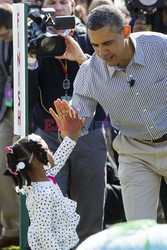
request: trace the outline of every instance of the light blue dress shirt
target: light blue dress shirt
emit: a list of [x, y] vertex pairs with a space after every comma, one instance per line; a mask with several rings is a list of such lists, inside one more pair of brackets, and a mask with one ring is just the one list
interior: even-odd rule
[[[108, 67], [106, 63], [98, 56], [94, 53], [92, 57], [81, 65], [74, 83], [74, 89], [72, 105], [75, 109], [80, 109], [81, 116], [86, 117], [86, 128], [88, 128], [94, 114], [97, 102], [108, 112], [110, 117], [112, 126], [121, 131], [124, 135], [141, 140], [150, 140], [159, 138], [166, 134], [167, 134], [167, 35], [153, 32], [138, 32], [130, 35], [130, 38], [135, 48], [135, 52], [133, 58], [125, 69], [122, 69], [118, 67]], [[133, 86], [129, 86], [132, 79]]]

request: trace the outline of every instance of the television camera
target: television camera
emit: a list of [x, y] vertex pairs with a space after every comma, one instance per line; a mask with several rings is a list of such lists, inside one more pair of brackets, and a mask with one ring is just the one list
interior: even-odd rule
[[52, 57], [64, 54], [66, 47], [64, 38], [59, 35], [54, 33], [54, 29], [59, 30], [67, 30], [71, 29], [75, 27], [75, 17], [73, 16], [62, 16], [54, 17], [55, 11], [54, 9], [50, 8], [41, 8], [38, 6], [29, 6], [28, 17], [28, 52], [31, 54], [36, 54], [36, 58], [43, 57]]
[[132, 17], [136, 17], [142, 14], [144, 14], [146, 16], [150, 15], [154, 13], [159, 9], [163, 8], [163, 0], [125, 0], [125, 3], [126, 7], [129, 11]]

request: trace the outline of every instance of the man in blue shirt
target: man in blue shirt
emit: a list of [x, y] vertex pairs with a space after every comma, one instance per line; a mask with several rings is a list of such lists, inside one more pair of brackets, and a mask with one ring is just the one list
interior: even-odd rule
[[122, 188], [124, 206], [127, 220], [142, 219], [156, 219], [157, 215], [157, 207], [159, 196], [160, 182], [162, 176], [167, 177], [167, 104], [166, 99], [167, 95], [166, 91], [167, 87], [167, 36], [159, 33], [149, 32], [135, 33], [131, 34], [131, 27], [125, 23], [122, 13], [116, 8], [109, 6], [100, 6], [92, 11], [89, 15], [87, 21], [88, 34], [92, 45], [95, 51], [91, 58], [82, 64], [75, 79], [72, 106], [76, 109], [80, 109], [81, 116], [86, 117], [86, 122], [85, 129], [87, 129], [92, 118], [97, 104], [97, 101], [109, 113], [112, 126], [121, 131], [112, 143], [119, 156], [119, 176]]

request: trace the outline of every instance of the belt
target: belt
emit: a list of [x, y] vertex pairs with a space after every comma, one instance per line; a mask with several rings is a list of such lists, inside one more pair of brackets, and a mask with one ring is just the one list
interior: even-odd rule
[[162, 142], [167, 141], [167, 134], [166, 134], [161, 137], [157, 139], [153, 140], [144, 140], [144, 141], [152, 143], [158, 143]]
[[167, 141], [167, 134], [166, 134], [161, 137], [157, 139], [153, 140], [139, 140], [135, 138], [132, 138], [135, 140], [141, 142], [145, 142], [154, 143], [158, 143], [162, 142]]

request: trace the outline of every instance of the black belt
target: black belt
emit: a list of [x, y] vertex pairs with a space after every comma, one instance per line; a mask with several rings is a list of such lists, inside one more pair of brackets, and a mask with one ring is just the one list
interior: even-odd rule
[[135, 139], [134, 137], [134, 140], [141, 142], [147, 142], [154, 143], [158, 143], [162, 142], [167, 141], [167, 134], [166, 134], [161, 137], [157, 139], [153, 140], [143, 140]]
[[153, 140], [143, 140], [147, 142], [158, 143], [162, 142], [167, 141], [167, 134], [166, 134], [161, 137], [157, 139]]

